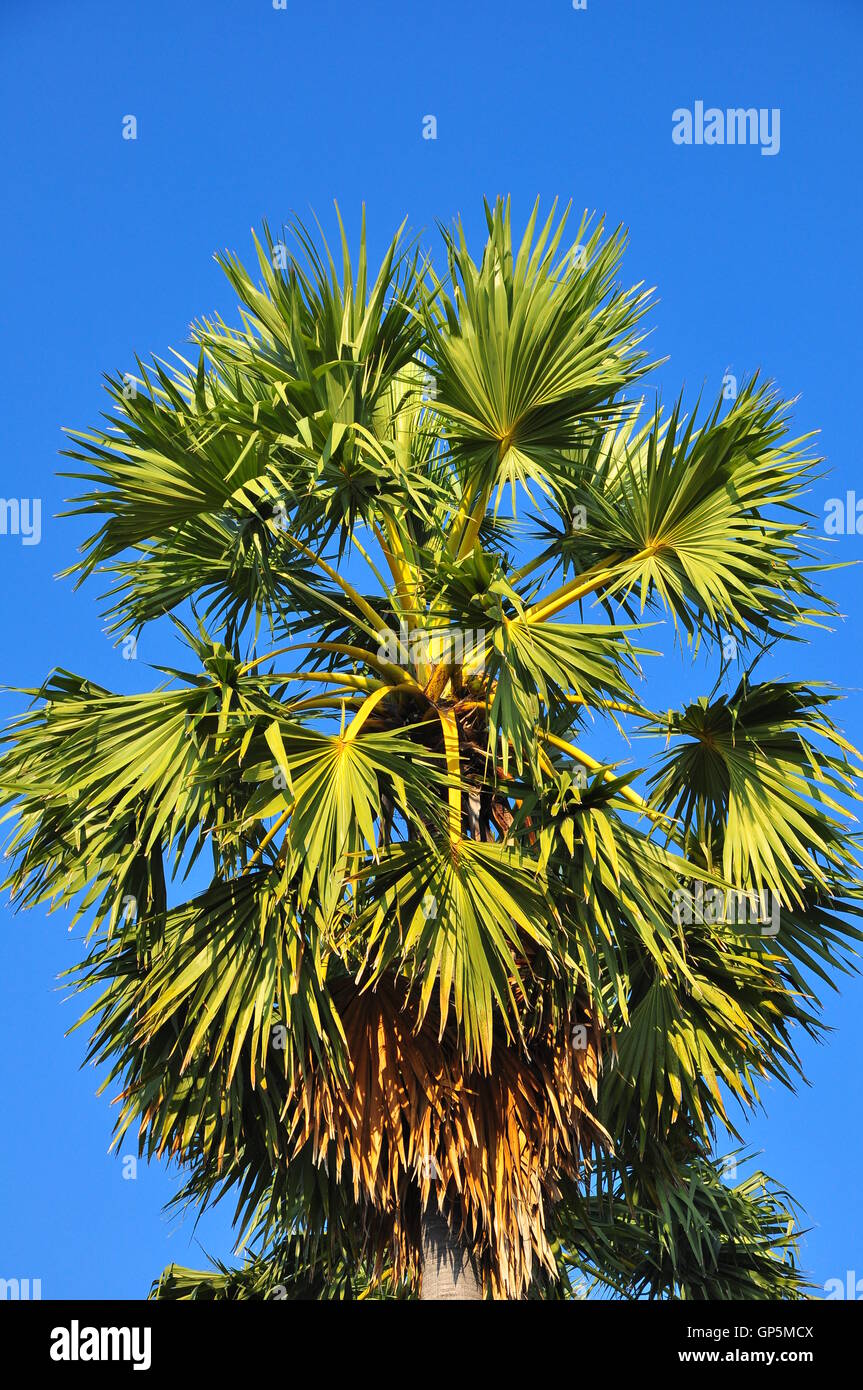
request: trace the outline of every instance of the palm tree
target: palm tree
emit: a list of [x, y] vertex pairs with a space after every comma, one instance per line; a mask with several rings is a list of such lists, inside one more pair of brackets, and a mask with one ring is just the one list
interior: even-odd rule
[[[623, 1297], [803, 1297], [794, 1201], [762, 1172], [735, 1181], [717, 1148], [757, 1103], [760, 1080], [800, 1077], [794, 1030], [820, 1032], [817, 989], [850, 965], [859, 887], [846, 806], [859, 797], [857, 756], [829, 717], [837, 693], [823, 684], [755, 677], [773, 644], [830, 618], [802, 497], [817, 465], [774, 389], [754, 378], [704, 416], [644, 408], [634, 390], [651, 367], [641, 343], [651, 294], [616, 281], [625, 238], [585, 219], [570, 247], [555, 209], [513, 245], [509, 203], [496, 203], [479, 263], [472, 259], [461, 224], [445, 235], [443, 273], [397, 233], [372, 280], [363, 222], [356, 270], [340, 220], [342, 267], [303, 225], [257, 243], [259, 282], [230, 254], [218, 259], [242, 305], [238, 328], [215, 317], [192, 326], [192, 356], [109, 379], [110, 424], [72, 437], [77, 512], [94, 526], [74, 574], [109, 574], [109, 623], [119, 642], [169, 614], [184, 653], [154, 692], [125, 696], [56, 670], [5, 733], [0, 784], [11, 824], [9, 889], [19, 904], [69, 905], [90, 927], [74, 987], [85, 991], [91, 1057], [121, 1089], [116, 1138], [135, 1128], [141, 1155], [175, 1158], [184, 1176], [176, 1200], [204, 1205], [232, 1193], [246, 1261], [237, 1269], [167, 1270], [153, 1290], [160, 1297], [568, 1297], [594, 1284]], [[645, 705], [642, 660], [664, 631], [715, 658], [714, 690], [665, 713]], [[655, 744], [641, 770], [606, 751], [633, 733]]]

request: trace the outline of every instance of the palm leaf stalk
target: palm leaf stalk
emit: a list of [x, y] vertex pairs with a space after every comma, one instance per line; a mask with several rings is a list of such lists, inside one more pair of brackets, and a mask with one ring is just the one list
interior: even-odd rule
[[[93, 526], [73, 575], [107, 575], [107, 618], [118, 641], [168, 615], [182, 655], [154, 691], [123, 697], [66, 671], [54, 671], [3, 735], [0, 777], [15, 902], [68, 908], [88, 926], [86, 956], [70, 974], [105, 1087], [119, 1092], [115, 1142], [132, 1129], [144, 1157], [173, 1157], [184, 1172], [179, 1203], [235, 1200], [243, 1266], [167, 1270], [152, 1291], [165, 1298], [414, 1297], [435, 1296], [428, 1251], [441, 1250], [490, 1297], [569, 1297], [585, 1278], [626, 1297], [755, 1298], [802, 1295], [794, 1203], [763, 1173], [729, 1187], [711, 1154], [755, 1105], [765, 1077], [793, 1087], [802, 1073], [793, 1029], [820, 1035], [819, 989], [851, 966], [861, 885], [850, 810], [859, 798], [859, 758], [830, 717], [838, 692], [820, 684], [755, 677], [770, 647], [832, 620], [804, 496], [818, 465], [774, 388], [753, 377], [726, 410], [643, 409], [645, 290], [617, 283], [625, 236], [585, 219], [569, 243], [566, 216], [533, 214], [516, 247], [507, 202], [487, 208], [487, 244], [474, 262], [461, 223], [445, 235], [442, 273], [398, 232], [373, 276], [363, 223], [355, 268], [340, 221], [340, 265], [320, 235], [295, 224], [289, 256], [265, 226], [255, 279], [233, 255], [218, 258], [240, 302], [239, 327], [213, 317], [193, 326], [191, 357], [138, 366], [136, 390], [112, 376], [108, 424], [70, 436], [78, 514]], [[651, 711], [640, 694], [663, 617], [674, 640], [714, 648], [731, 636], [742, 658], [733, 693], [714, 691], [667, 712]], [[770, 904], [769, 919], [703, 912], [708, 901]], [[623, 766], [632, 736], [650, 745], [642, 769]], [[615, 733], [625, 741], [617, 760], [601, 753]]]

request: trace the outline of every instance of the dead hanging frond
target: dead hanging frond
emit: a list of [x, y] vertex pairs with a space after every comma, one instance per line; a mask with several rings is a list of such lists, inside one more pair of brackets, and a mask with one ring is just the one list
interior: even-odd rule
[[342, 1017], [350, 1058], [348, 1079], [341, 1082], [332, 1071], [310, 1065], [287, 1100], [286, 1113], [295, 1157], [308, 1145], [316, 1162], [352, 1185], [355, 1202], [366, 1212], [366, 1258], [378, 1268], [391, 1260], [399, 1277], [415, 1274], [419, 1257], [420, 1212], [438, 1209], [469, 1244], [496, 1296], [522, 1298], [537, 1272], [556, 1273], [546, 1233], [546, 1213], [557, 1198], [560, 1178], [579, 1180], [592, 1149], [608, 1140], [593, 1111], [597, 1094], [599, 1038], [589, 1014], [533, 1044], [529, 1056], [514, 1047], [496, 1046], [491, 1071], [467, 1070], [453, 1029], [439, 1038], [435, 1020], [427, 1016], [418, 1032], [411, 1011], [393, 984], [384, 981], [376, 990], [360, 992], [347, 983], [335, 1003]]

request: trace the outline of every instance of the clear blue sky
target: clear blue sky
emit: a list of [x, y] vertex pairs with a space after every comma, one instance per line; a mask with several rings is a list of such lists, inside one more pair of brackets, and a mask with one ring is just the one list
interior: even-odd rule
[[[858, 0], [592, 0], [578, 13], [568, 0], [379, 1], [371, 5], [321, 0], [227, 2], [3, 0], [0, 35], [3, 214], [0, 224], [2, 279], [2, 496], [43, 499], [41, 544], [0, 535], [1, 681], [8, 685], [38, 684], [56, 663], [124, 691], [156, 682], [145, 664], [165, 655], [161, 637], [145, 635], [132, 663], [103, 636], [96, 593], [54, 579], [84, 534], [78, 521], [55, 520], [70, 486], [55, 476], [62, 426], [87, 426], [103, 407], [99, 375], [184, 343], [188, 323], [201, 313], [234, 307], [211, 253], [225, 247], [250, 254], [250, 226], [315, 209], [328, 224], [334, 196], [353, 227], [364, 199], [376, 250], [405, 215], [417, 231], [462, 211], [471, 237], [482, 231], [482, 195], [512, 192], [516, 222], [523, 222], [536, 195], [602, 211], [632, 229], [627, 277], [658, 286], [654, 354], [671, 356], [659, 376], [666, 392], [718, 392], [726, 369], [740, 376], [761, 365], [798, 404], [800, 430], [818, 427], [832, 474], [812, 497], [812, 510], [862, 484], [860, 466], [861, 7]], [[78, 952], [61, 917], [15, 916], [0, 906], [0, 1276], [42, 1278], [43, 1296], [139, 1297], [166, 1262], [200, 1263], [190, 1221], [167, 1223], [160, 1210], [173, 1189], [168, 1173], [141, 1166], [133, 1182], [107, 1153], [112, 1116], [91, 1069], [80, 1070], [84, 1037], [63, 1038], [76, 1006], [61, 1003], [55, 976]], [[863, 984], [855, 979], [828, 1005], [829, 1045], [803, 1048], [812, 1086], [795, 1097], [772, 1090], [750, 1134], [764, 1165], [804, 1203], [811, 1227], [803, 1257], [819, 1282], [863, 1269], [861, 1237], [859, 1039]], [[859, 571], [845, 570], [831, 580], [847, 618], [837, 631], [782, 654], [779, 671], [851, 686], [844, 727], [863, 744], [863, 628]], [[781, 148], [773, 158], [752, 147], [681, 147], [671, 142], [672, 110], [704, 106], [781, 109]], [[705, 676], [669, 659], [652, 670], [651, 704], [658, 708], [706, 688]], [[230, 1250], [227, 1211], [202, 1222], [197, 1236], [217, 1255]], [[837, 559], [863, 558], [863, 538], [851, 535], [836, 543]], [[137, 117], [137, 141], [120, 136], [126, 115]], [[437, 140], [421, 138], [426, 115], [437, 118]]]

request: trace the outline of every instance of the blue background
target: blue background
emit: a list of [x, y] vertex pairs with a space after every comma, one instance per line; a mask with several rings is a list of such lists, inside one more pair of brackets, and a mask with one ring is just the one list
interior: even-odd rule
[[[483, 231], [482, 196], [511, 191], [519, 227], [537, 194], [603, 212], [632, 229], [625, 278], [658, 286], [653, 355], [671, 358], [656, 376], [668, 399], [685, 382], [690, 402], [703, 384], [713, 399], [727, 369], [741, 377], [760, 365], [797, 404], [800, 430], [817, 428], [832, 475], [816, 487], [811, 510], [859, 485], [861, 13], [857, 0], [722, 0], [593, 0], [578, 13], [567, 0], [343, 3], [291, 0], [282, 12], [270, 0], [2, 2], [0, 120], [5, 211], [1, 220], [2, 496], [43, 498], [42, 544], [0, 536], [1, 681], [16, 686], [38, 684], [56, 663], [120, 690], [143, 689], [157, 680], [145, 664], [165, 657], [167, 638], [146, 631], [132, 663], [103, 634], [96, 582], [77, 592], [55, 574], [73, 561], [82, 523], [53, 519], [72, 487], [56, 475], [62, 426], [87, 427], [103, 408], [100, 373], [134, 369], [134, 357], [182, 349], [190, 320], [216, 309], [233, 316], [234, 300], [211, 255], [227, 247], [252, 260], [250, 227], [315, 209], [331, 230], [334, 196], [354, 229], [364, 199], [375, 253], [405, 215], [417, 232], [461, 212], [475, 246]], [[0, 907], [0, 1146], [0, 1277], [41, 1278], [43, 1296], [139, 1297], [167, 1262], [203, 1263], [196, 1240], [223, 1257], [230, 1251], [228, 1210], [178, 1224], [161, 1214], [174, 1182], [164, 1169], [141, 1165], [133, 1182], [107, 1153], [112, 1115], [77, 1034], [65, 1039], [76, 1005], [61, 1002], [55, 976], [79, 953], [60, 916], [16, 916]], [[767, 1088], [766, 1111], [749, 1129], [763, 1164], [803, 1202], [810, 1226], [803, 1258], [818, 1283], [862, 1269], [858, 1027], [863, 989], [855, 978], [827, 1003], [829, 1046], [802, 1045], [811, 1086], [795, 1096]], [[860, 576], [853, 567], [828, 578], [847, 619], [806, 647], [787, 648], [772, 667], [783, 674], [836, 680], [851, 690], [843, 712], [847, 733], [862, 744]], [[754, 148], [680, 148], [671, 141], [671, 112], [701, 99], [708, 105], [781, 108], [781, 152], [770, 159]], [[714, 678], [677, 655], [651, 664], [648, 703], [660, 708], [711, 687]], [[835, 542], [835, 559], [859, 560], [862, 540], [853, 534]], [[438, 140], [422, 139], [423, 116], [437, 116]], [[137, 116], [138, 140], [121, 139], [122, 119]]]

